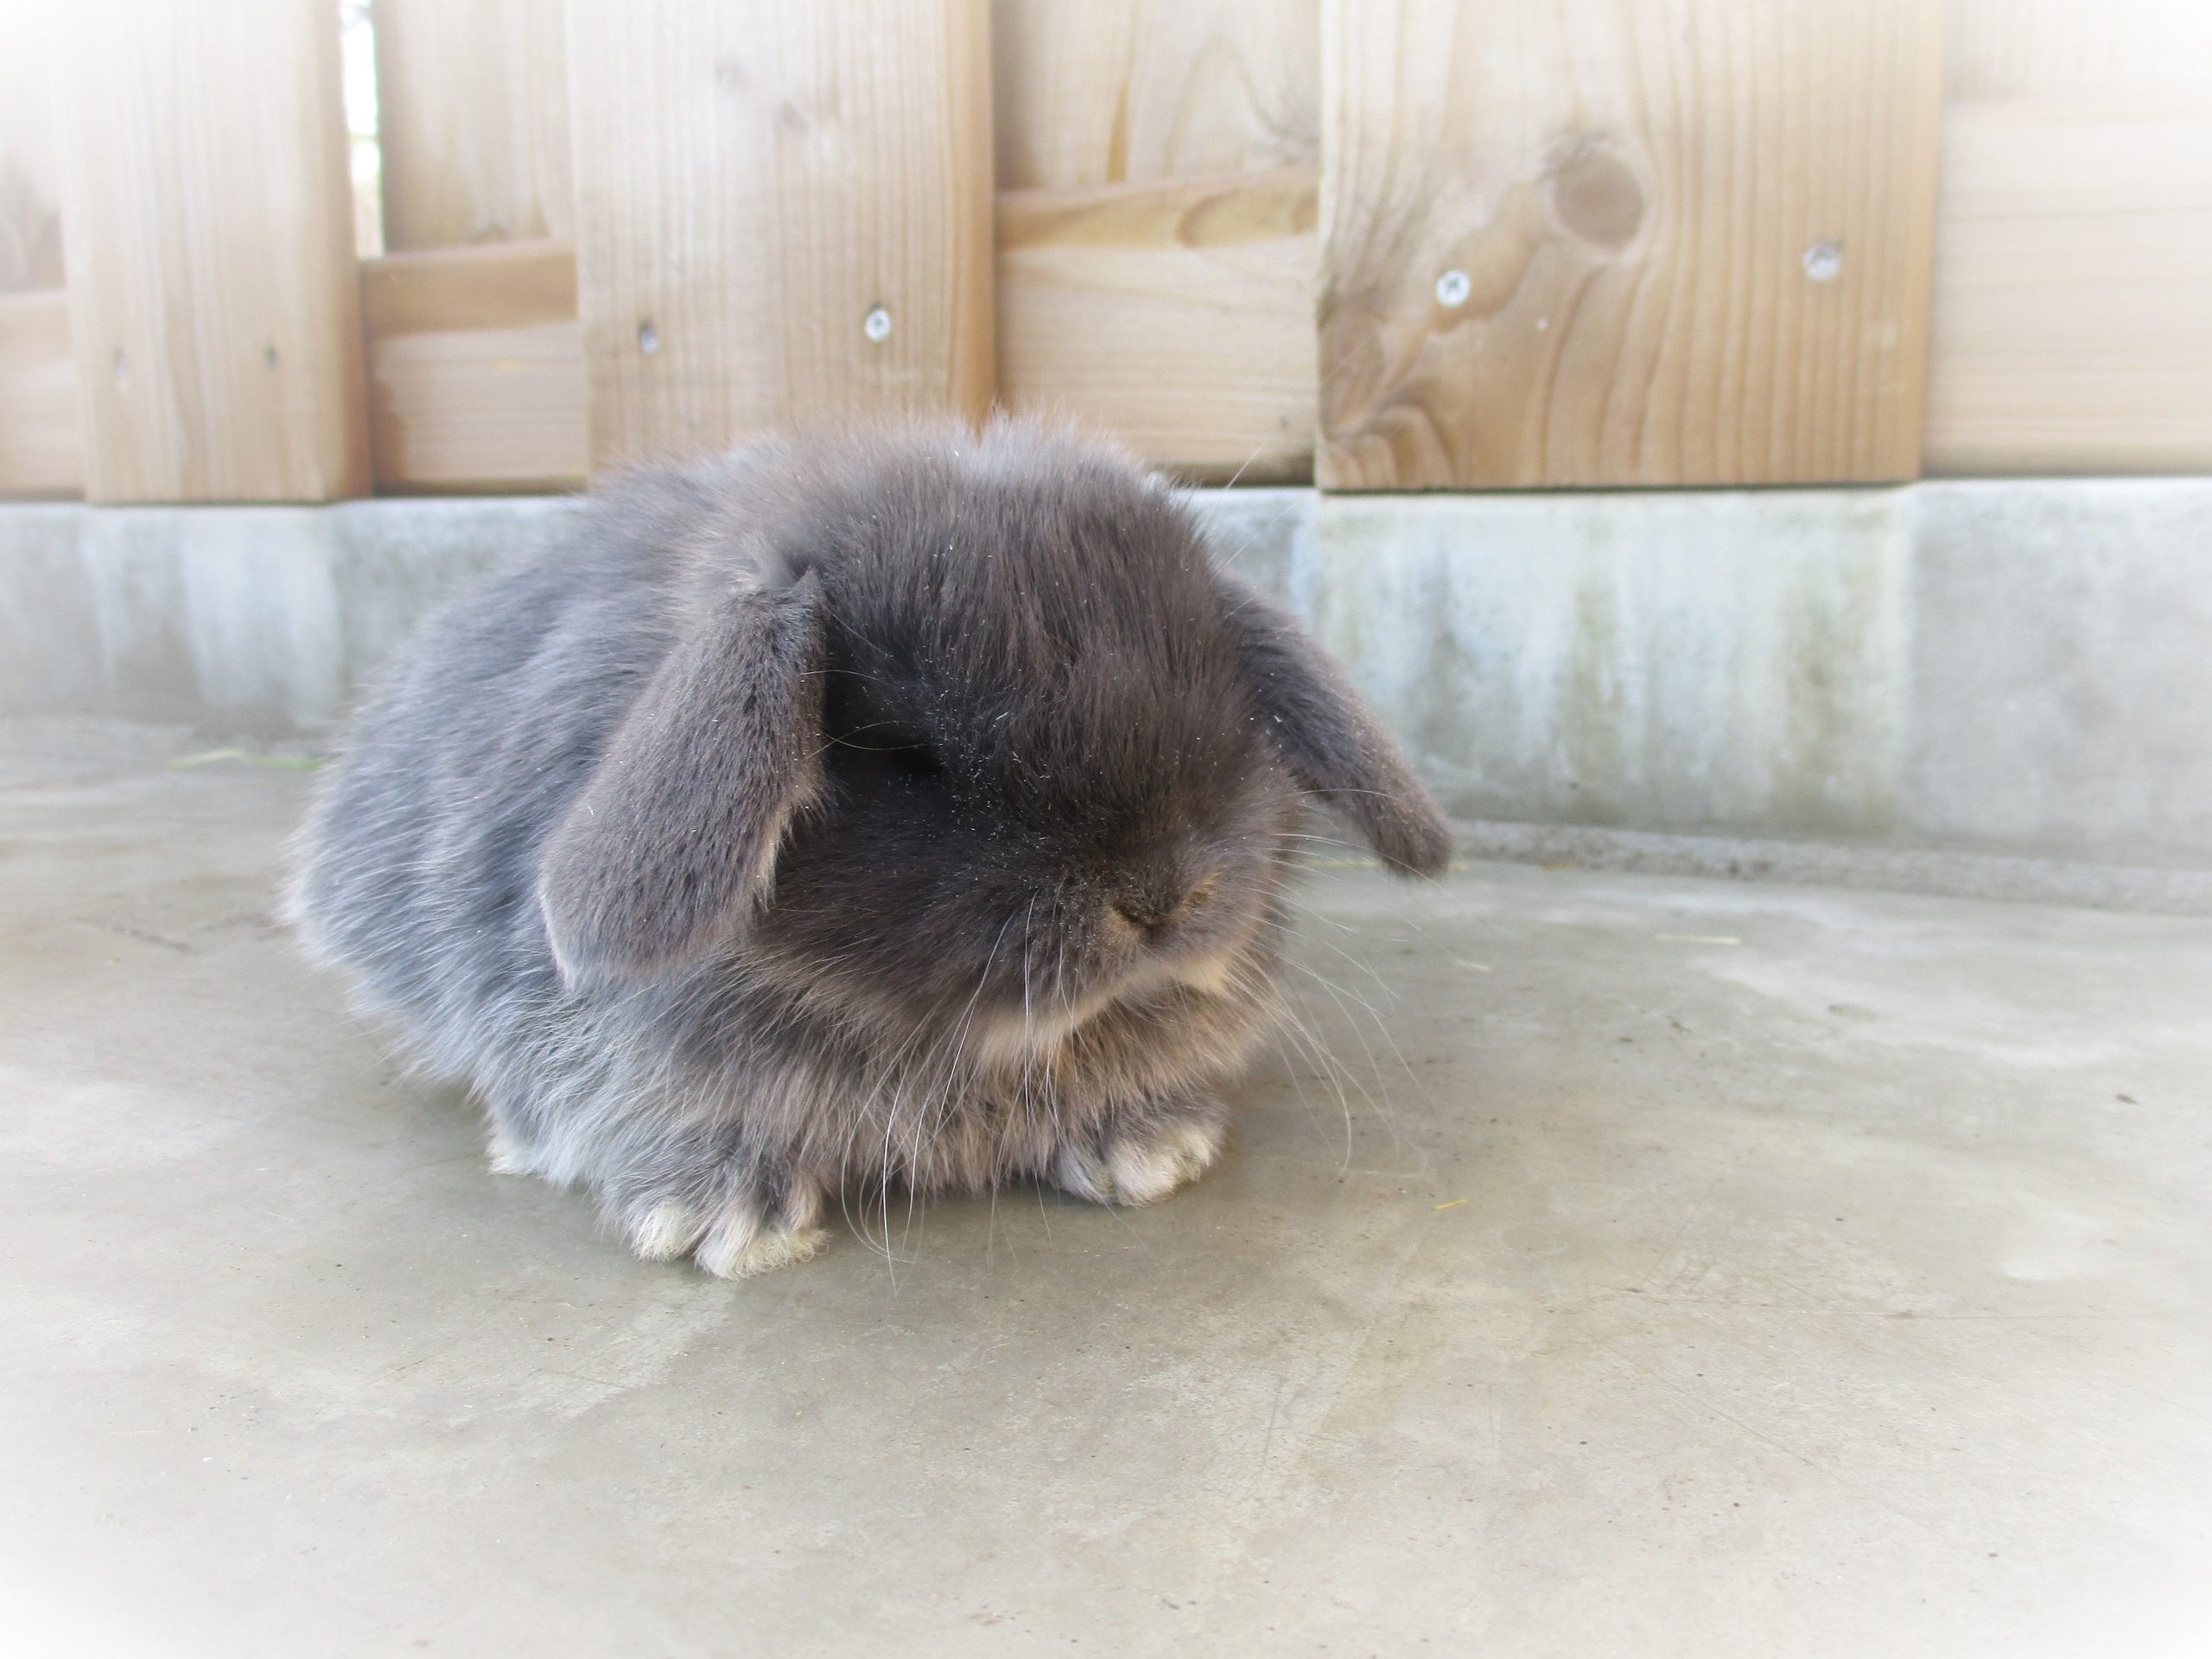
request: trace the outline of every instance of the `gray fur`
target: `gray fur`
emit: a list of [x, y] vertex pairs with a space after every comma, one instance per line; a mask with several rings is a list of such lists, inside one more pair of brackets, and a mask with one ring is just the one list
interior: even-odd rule
[[492, 1115], [496, 1162], [589, 1189], [639, 1250], [743, 1274], [810, 1254], [824, 1198], [864, 1190], [972, 1190], [1033, 1177], [1096, 1198], [1144, 1202], [1205, 1166], [1224, 1128], [1214, 1081], [1247, 1056], [1268, 1027], [1297, 822], [1309, 794], [1338, 809], [1395, 869], [1436, 874], [1450, 842], [1435, 806], [1333, 669], [1287, 618], [1212, 568], [1192, 521], [1160, 484], [1096, 444], [1008, 421], [982, 432], [920, 425], [759, 443], [703, 466], [639, 472], [604, 492], [563, 547], [512, 566], [433, 617], [361, 709], [302, 835], [289, 909], [312, 955], [347, 972], [429, 1072], [469, 1083]]

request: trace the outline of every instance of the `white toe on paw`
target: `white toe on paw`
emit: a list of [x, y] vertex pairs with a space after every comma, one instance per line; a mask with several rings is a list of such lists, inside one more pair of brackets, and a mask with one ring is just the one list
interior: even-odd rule
[[1147, 1135], [1116, 1139], [1103, 1156], [1077, 1146], [1063, 1147], [1055, 1164], [1055, 1179], [1064, 1189], [1095, 1202], [1140, 1205], [1154, 1203], [1197, 1179], [1217, 1160], [1225, 1137], [1220, 1126], [1187, 1121], [1165, 1127]]
[[1185, 1121], [1167, 1127], [1149, 1136], [1116, 1141], [1109, 1150], [1108, 1161], [1119, 1201], [1140, 1206], [1160, 1199], [1202, 1175], [1218, 1157], [1225, 1137], [1220, 1126]]
[[819, 1224], [824, 1198], [818, 1185], [795, 1179], [785, 1192], [779, 1209], [771, 1216], [749, 1197], [715, 1205], [667, 1197], [641, 1200], [623, 1213], [620, 1225], [636, 1255], [652, 1261], [671, 1261], [690, 1256], [703, 1271], [722, 1278], [747, 1277], [810, 1258], [828, 1236]]
[[663, 1261], [677, 1259], [690, 1252], [705, 1230], [704, 1220], [689, 1205], [675, 1198], [665, 1198], [637, 1206], [625, 1220], [625, 1231], [632, 1250], [646, 1260]]
[[794, 1227], [780, 1222], [761, 1223], [755, 1216], [728, 1217], [706, 1236], [695, 1251], [694, 1259], [702, 1269], [721, 1279], [749, 1277], [811, 1258], [827, 1237], [820, 1227]]
[[495, 1122], [489, 1129], [487, 1153], [489, 1166], [493, 1173], [502, 1174], [522, 1174], [532, 1173], [534, 1163], [529, 1147], [504, 1125]]
[[749, 1277], [811, 1258], [828, 1237], [819, 1224], [823, 1196], [817, 1185], [798, 1177], [785, 1190], [779, 1213], [770, 1217], [748, 1204], [731, 1205], [697, 1243], [693, 1256], [700, 1268], [720, 1278]]
[[1115, 1198], [1115, 1182], [1103, 1158], [1085, 1148], [1072, 1144], [1061, 1147], [1056, 1159], [1053, 1173], [1053, 1181], [1064, 1190], [1094, 1203], [1110, 1203]]

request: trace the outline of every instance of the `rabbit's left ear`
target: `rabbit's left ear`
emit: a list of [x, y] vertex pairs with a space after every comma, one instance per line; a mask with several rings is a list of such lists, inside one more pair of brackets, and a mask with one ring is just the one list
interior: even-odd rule
[[779, 588], [750, 584], [722, 598], [715, 614], [675, 645], [609, 738], [597, 767], [545, 846], [537, 895], [555, 957], [566, 976], [596, 971], [639, 977], [681, 966], [756, 912], [770, 896], [775, 857], [794, 817], [820, 795], [821, 639], [818, 583], [810, 575]]
[[1388, 867], [1402, 874], [1438, 876], [1452, 856], [1452, 835], [1435, 801], [1340, 672], [1290, 615], [1233, 577], [1222, 576], [1223, 615], [1251, 688], [1267, 736], [1294, 779], [1359, 832]]

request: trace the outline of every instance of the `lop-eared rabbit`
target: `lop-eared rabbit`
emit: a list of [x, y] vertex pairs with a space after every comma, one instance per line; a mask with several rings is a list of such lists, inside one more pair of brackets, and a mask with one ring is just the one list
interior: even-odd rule
[[742, 1276], [811, 1255], [827, 1200], [861, 1191], [963, 1192], [1036, 1179], [1102, 1203], [1147, 1204], [1204, 1173], [1224, 1145], [1220, 1083], [1268, 1030], [1302, 813], [1321, 803], [1401, 873], [1438, 874], [1451, 846], [1437, 807], [1336, 670], [1287, 614], [1216, 567], [1194, 519], [1164, 484], [1098, 444], [1026, 423], [918, 425], [755, 442], [708, 464], [636, 472], [593, 499], [561, 546], [506, 568], [431, 619], [359, 709], [302, 835], [288, 907], [313, 957], [345, 972], [428, 1074], [467, 1082], [489, 1112], [493, 1166], [587, 1188], [638, 1253]]

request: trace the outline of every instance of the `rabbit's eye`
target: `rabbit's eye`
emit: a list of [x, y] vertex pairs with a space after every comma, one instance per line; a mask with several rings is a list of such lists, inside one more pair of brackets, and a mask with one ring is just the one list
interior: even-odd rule
[[918, 778], [935, 778], [942, 775], [944, 768], [935, 751], [924, 740], [917, 740], [887, 747], [887, 753], [893, 764], [908, 775]]
[[944, 774], [944, 766], [926, 738], [918, 733], [880, 723], [860, 728], [836, 741], [841, 748], [914, 778], [935, 778]]

